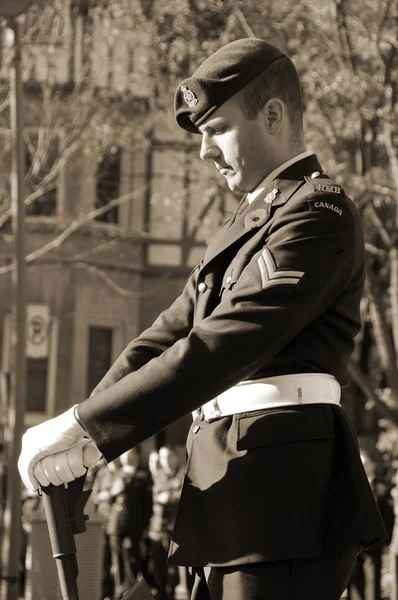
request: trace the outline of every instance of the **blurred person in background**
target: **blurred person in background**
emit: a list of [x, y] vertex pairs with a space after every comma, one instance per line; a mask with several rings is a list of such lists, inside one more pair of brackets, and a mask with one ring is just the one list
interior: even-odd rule
[[[143, 576], [150, 587], [155, 589], [154, 571], [152, 558], [150, 555], [150, 551], [151, 541], [149, 537], [149, 530], [147, 529], [143, 537], [142, 568]], [[151, 481], [152, 491], [156, 479], [161, 469], [159, 459], [159, 454], [157, 449], [152, 449], [148, 456], [148, 468]], [[153, 508], [153, 499], [151, 499], [152, 506]]]
[[161, 470], [159, 458], [159, 452], [156, 450], [152, 450], [149, 455], [148, 460], [148, 468], [153, 482], [160, 469]]
[[21, 535], [19, 561], [20, 579], [20, 591], [19, 595], [22, 599], [25, 594], [26, 579], [27, 573], [27, 554], [29, 550], [30, 538], [32, 527], [32, 522], [34, 519], [45, 520], [44, 508], [41, 497], [38, 493], [29, 491], [24, 487], [21, 491]]
[[383, 555], [390, 545], [393, 531], [394, 521], [394, 511], [393, 498], [391, 494], [391, 487], [384, 479], [380, 471], [379, 461], [368, 451], [361, 447], [360, 454], [366, 474], [373, 491], [388, 534], [385, 540], [373, 546], [366, 551], [362, 553], [357, 557], [347, 590], [347, 600], [383, 600], [382, 585]]
[[102, 595], [104, 600], [108, 600], [113, 596], [114, 590], [114, 578], [112, 574], [112, 566], [110, 542], [109, 535], [107, 531], [107, 524], [110, 514], [113, 498], [111, 494], [111, 490], [121, 465], [120, 456], [113, 461], [101, 464], [95, 475], [92, 491], [91, 498], [95, 507], [96, 514], [103, 519], [104, 523], [103, 530], [103, 568]]
[[107, 531], [110, 543], [112, 566], [112, 573], [114, 577], [115, 589], [115, 598], [120, 598], [133, 584], [138, 574], [142, 572], [142, 566], [141, 543], [152, 512], [152, 493], [149, 475], [139, 466], [140, 460], [138, 452], [135, 448], [127, 451], [120, 456], [121, 467], [117, 472], [110, 491], [112, 502], [107, 523]]
[[167, 560], [171, 537], [177, 512], [184, 474], [184, 467], [175, 448], [169, 444], [160, 448], [158, 455], [158, 466], [153, 471], [153, 511], [148, 530], [151, 580], [154, 584], [156, 593], [156, 600], [173, 599], [173, 590], [178, 583], [178, 570], [168, 565]]

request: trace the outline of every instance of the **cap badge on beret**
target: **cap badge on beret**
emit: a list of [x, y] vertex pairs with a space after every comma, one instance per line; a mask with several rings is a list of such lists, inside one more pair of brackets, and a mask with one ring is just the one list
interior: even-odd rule
[[183, 96], [184, 100], [188, 105], [189, 108], [193, 108], [197, 105], [198, 100], [195, 95], [192, 91], [188, 89], [186, 85], [182, 85], [181, 88], [182, 93], [183, 91]]

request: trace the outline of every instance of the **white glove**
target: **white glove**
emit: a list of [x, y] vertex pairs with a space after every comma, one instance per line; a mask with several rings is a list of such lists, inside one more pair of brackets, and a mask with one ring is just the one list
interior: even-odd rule
[[37, 462], [47, 456], [61, 452], [68, 449], [76, 442], [87, 435], [87, 433], [76, 420], [74, 416], [74, 406], [70, 409], [54, 418], [28, 429], [22, 438], [22, 450], [19, 458], [18, 465], [21, 477], [26, 487], [32, 491], [38, 488], [38, 482], [34, 474], [34, 467]]
[[81, 438], [69, 449], [58, 453], [47, 456], [36, 463], [33, 469], [33, 474], [37, 481], [37, 485], [46, 486], [50, 484], [57, 486], [61, 484], [70, 482], [79, 477], [83, 476], [87, 469], [95, 465], [102, 456], [101, 453], [93, 442], [86, 438]]

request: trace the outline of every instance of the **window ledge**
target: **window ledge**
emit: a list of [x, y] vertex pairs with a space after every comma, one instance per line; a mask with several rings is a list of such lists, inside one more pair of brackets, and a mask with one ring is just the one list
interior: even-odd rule
[[118, 233], [125, 230], [125, 228], [120, 224], [104, 222], [105, 221], [98, 221], [94, 219], [93, 220], [86, 224], [86, 226], [93, 227], [97, 229], [103, 229], [106, 231], [114, 231]]

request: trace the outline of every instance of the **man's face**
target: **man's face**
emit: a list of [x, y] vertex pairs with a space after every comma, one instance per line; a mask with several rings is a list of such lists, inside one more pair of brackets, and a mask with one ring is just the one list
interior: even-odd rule
[[260, 182], [272, 171], [270, 167], [272, 159], [268, 133], [264, 118], [260, 115], [257, 119], [249, 120], [243, 113], [240, 107], [232, 97], [218, 108], [199, 128], [202, 135], [202, 143], [200, 155], [203, 160], [212, 160], [219, 171], [226, 178], [228, 186], [232, 191], [245, 193], [253, 191]]

